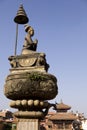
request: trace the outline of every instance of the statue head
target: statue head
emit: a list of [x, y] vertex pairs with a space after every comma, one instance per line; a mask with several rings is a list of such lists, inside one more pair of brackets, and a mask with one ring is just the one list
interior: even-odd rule
[[34, 29], [30, 26], [27, 24], [23, 27], [25, 27], [25, 31], [31, 36], [35, 35], [34, 34]]

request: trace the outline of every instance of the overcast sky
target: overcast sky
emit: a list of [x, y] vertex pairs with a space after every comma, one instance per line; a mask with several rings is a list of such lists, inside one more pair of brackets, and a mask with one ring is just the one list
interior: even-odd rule
[[[78, 110], [79, 112], [87, 114], [87, 60], [87, 0], [0, 0], [0, 54], [1, 67], [0, 76], [0, 109], [9, 109], [9, 104], [10, 100], [5, 97], [3, 92], [5, 80], [6, 76], [11, 72], [9, 72], [10, 66], [8, 59], [9, 56], [14, 55], [14, 51], [16, 32], [16, 25], [14, 21], [14, 17], [15, 17], [21, 3], [23, 5], [29, 19], [29, 24], [34, 28], [35, 32], [33, 39], [38, 39], [38, 46], [37, 51], [40, 52], [44, 52], [46, 55], [47, 62], [49, 63], [50, 67], [48, 73], [50, 73], [56, 76], [58, 81], [58, 90], [59, 92], [55, 99], [54, 99], [50, 101], [55, 103], [55, 101], [59, 103], [61, 99], [66, 104], [72, 106], [72, 109], [74, 112]], [[17, 55], [20, 55], [25, 35], [24, 27], [23, 25], [19, 25], [18, 36], [18, 42]]]

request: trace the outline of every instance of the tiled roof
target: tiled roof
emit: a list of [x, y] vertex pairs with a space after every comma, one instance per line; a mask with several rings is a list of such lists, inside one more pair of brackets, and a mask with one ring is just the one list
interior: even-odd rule
[[49, 117], [50, 120], [74, 120], [78, 118], [73, 114], [71, 113], [64, 113], [60, 112], [62, 113], [57, 113], [54, 115]]
[[0, 115], [0, 117], [5, 117], [6, 116], [6, 112], [2, 112], [1, 110]]
[[0, 117], [12, 117], [12, 112], [8, 111], [0, 111]]
[[71, 109], [71, 106], [69, 106], [65, 104], [62, 102], [60, 103], [56, 103], [56, 109], [59, 109], [57, 110], [62, 109], [68, 110]]

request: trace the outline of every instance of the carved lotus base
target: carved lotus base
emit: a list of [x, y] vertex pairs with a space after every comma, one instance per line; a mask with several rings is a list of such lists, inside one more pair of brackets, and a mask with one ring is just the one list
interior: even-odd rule
[[8, 75], [7, 80], [6, 78], [6, 82], [4, 86], [4, 93], [7, 98], [14, 100], [25, 100], [23, 99], [30, 100], [28, 99], [37, 100], [35, 99], [42, 100], [50, 100], [54, 98], [56, 97], [54, 96], [56, 96], [58, 92], [57, 87], [57, 81], [56, 77], [52, 75], [47, 73], [35, 72], [23, 72], [25, 73], [21, 72], [23, 73], [17, 73]]
[[36, 110], [41, 110], [49, 107], [50, 106], [52, 105], [46, 101], [33, 100], [31, 99], [29, 100], [21, 100], [11, 101], [10, 103], [10, 107], [15, 108], [16, 108], [23, 111], [24, 110], [28, 110], [29, 111], [34, 110], [38, 111]]
[[25, 118], [28, 119], [26, 118], [31, 119], [41, 119], [45, 117], [43, 116], [45, 116], [43, 112], [39, 111], [18, 111], [14, 113], [14, 116], [18, 118]]
[[10, 106], [14, 108], [16, 108], [20, 111], [15, 112], [14, 115], [18, 118], [30, 118], [28, 119], [32, 118], [30, 119], [37, 118], [39, 119], [44, 117], [48, 112], [49, 108], [53, 106], [53, 104], [48, 103], [48, 102], [36, 100], [18, 100], [16, 101], [12, 101], [10, 102]]

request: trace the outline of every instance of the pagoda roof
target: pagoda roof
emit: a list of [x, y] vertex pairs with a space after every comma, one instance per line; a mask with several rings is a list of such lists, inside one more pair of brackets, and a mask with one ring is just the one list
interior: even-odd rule
[[56, 113], [56, 114], [49, 117], [50, 120], [74, 120], [78, 118], [72, 113]]
[[55, 109], [58, 110], [67, 110], [71, 109], [71, 106], [69, 106], [65, 104], [62, 102], [60, 103], [56, 103], [55, 105]]

